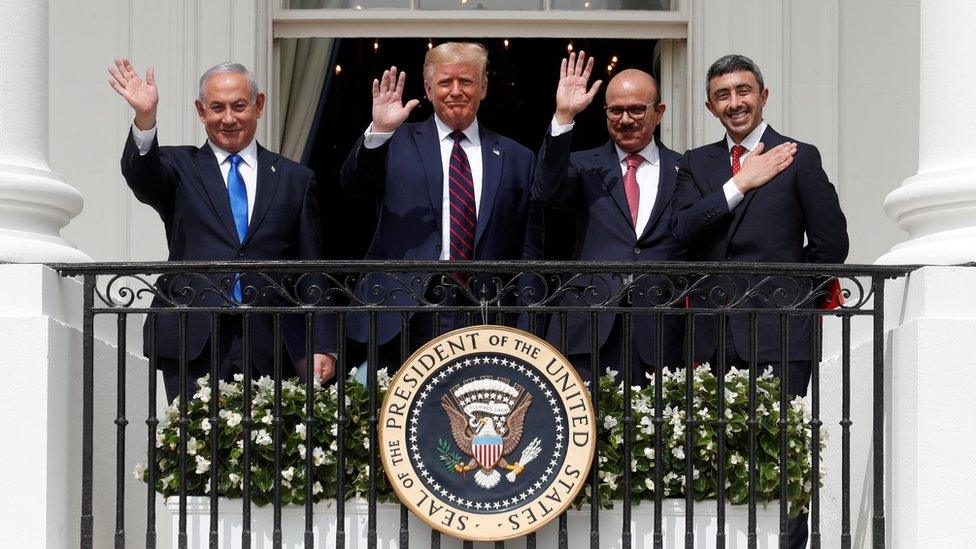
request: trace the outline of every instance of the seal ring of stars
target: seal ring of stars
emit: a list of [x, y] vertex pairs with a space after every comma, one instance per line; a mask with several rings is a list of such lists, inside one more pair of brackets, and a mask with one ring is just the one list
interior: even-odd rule
[[[415, 402], [410, 412], [409, 455], [419, 475], [430, 490], [437, 493], [443, 500], [470, 511], [485, 513], [501, 512], [526, 501], [533, 499], [540, 490], [548, 486], [550, 480], [558, 472], [566, 444], [566, 434], [567, 426], [563, 424], [563, 415], [559, 400], [553, 389], [546, 383], [546, 379], [524, 363], [513, 359], [488, 356], [468, 357], [442, 369], [439, 374], [431, 377]], [[556, 426], [555, 443], [551, 457], [538, 479], [517, 495], [504, 499], [481, 501], [461, 498], [437, 482], [422, 459], [417, 442], [418, 422], [417, 411], [422, 408], [435, 387], [442, 382], [448, 375], [465, 368], [482, 364], [503, 367], [522, 373], [536, 386], [545, 398], [547, 406], [552, 411]], [[520, 447], [528, 443], [532, 438], [531, 434], [524, 433], [520, 442]], [[521, 448], [517, 448], [509, 457], [518, 458]], [[542, 464], [538, 459], [530, 465]]]

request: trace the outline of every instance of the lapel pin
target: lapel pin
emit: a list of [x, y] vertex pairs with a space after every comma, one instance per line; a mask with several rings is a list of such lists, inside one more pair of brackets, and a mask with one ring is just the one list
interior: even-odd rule
[[501, 154], [501, 153], [497, 148], [493, 148], [492, 151], [496, 156], [500, 156]]
[[676, 172], [680, 172], [680, 170], [678, 166], [675, 166], [675, 170]]
[[272, 165], [270, 168], [271, 172], [275, 172], [276, 170], [275, 166]]

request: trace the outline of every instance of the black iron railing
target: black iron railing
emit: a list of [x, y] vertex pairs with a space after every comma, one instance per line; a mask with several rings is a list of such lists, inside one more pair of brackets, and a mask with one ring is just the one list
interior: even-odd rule
[[[435, 335], [450, 327], [488, 323], [516, 325], [549, 338], [558, 349], [568, 349], [567, 326], [575, 316], [590, 319], [590, 363], [600, 364], [599, 314], [615, 313], [622, 331], [623, 463], [630, 464], [634, 453], [633, 384], [640, 372], [632, 371], [632, 338], [652, 338], [654, 353], [654, 547], [663, 547], [662, 502], [664, 496], [662, 380], [665, 372], [665, 320], [678, 321], [686, 379], [685, 418], [685, 547], [695, 546], [694, 488], [696, 419], [692, 389], [698, 322], [713, 318], [719, 334], [743, 318], [748, 325], [749, 547], [757, 546], [756, 389], [760, 364], [779, 362], [783, 378], [789, 376], [790, 328], [795, 318], [806, 318], [811, 343], [811, 457], [810, 546], [821, 546], [820, 453], [822, 391], [841, 391], [842, 511], [840, 546], [851, 546], [850, 476], [851, 321], [859, 316], [871, 319], [873, 355], [873, 547], [885, 546], [883, 325], [885, 280], [906, 275], [913, 267], [769, 264], [520, 262], [335, 262], [242, 262], [114, 263], [54, 266], [63, 275], [84, 279], [84, 341], [81, 547], [93, 547], [94, 520], [112, 520], [93, 516], [94, 326], [96, 316], [115, 316], [117, 333], [117, 436], [115, 546], [126, 547], [125, 492], [125, 437], [130, 421], [126, 409], [126, 380], [139, 373], [125, 370], [127, 317], [146, 314], [146, 350], [149, 357], [146, 428], [148, 440], [146, 547], [155, 547], [156, 455], [157, 352], [161, 343], [159, 324], [175, 320], [181, 390], [178, 399], [179, 479], [187, 479], [187, 407], [191, 396], [186, 389], [188, 329], [204, 317], [210, 329], [211, 380], [218, 378], [221, 325], [239, 323], [243, 337], [243, 364], [250, 364], [256, 345], [271, 345], [274, 386], [273, 428], [275, 476], [271, 499], [274, 509], [274, 539], [281, 540], [282, 378], [290, 365], [285, 364], [283, 327], [288, 318], [299, 317], [304, 325], [305, 356], [312, 356], [315, 336], [326, 325], [334, 337], [338, 402], [345, 403], [350, 365], [347, 326], [353, 315], [365, 315], [369, 337], [366, 343], [369, 450], [369, 547], [376, 547], [376, 511], [379, 468], [376, 432], [379, 404], [377, 326], [393, 315], [400, 331], [400, 359], [406, 359], [413, 350], [409, 335], [419, 313]], [[345, 547], [346, 441], [349, 420], [342, 404], [337, 408], [335, 508], [325, 511], [313, 505], [312, 451], [305, 452], [305, 545], [316, 547], [312, 517], [319, 512], [337, 513], [337, 546]], [[252, 382], [257, 373], [243, 369], [242, 547], [250, 546], [253, 447]], [[842, 382], [840, 387], [821, 387], [820, 368], [823, 317], [840, 317]], [[788, 438], [784, 423], [789, 404], [788, 379], [780, 379], [779, 438], [780, 542], [786, 547], [788, 522]], [[718, 456], [718, 547], [725, 547], [726, 445], [725, 399], [720, 397], [715, 425]], [[590, 473], [591, 547], [600, 546], [600, 463], [596, 459]], [[310, 442], [315, 430], [331, 428], [315, 418], [316, 388], [305, 391], [305, 431]], [[725, 336], [721, 336], [713, 357], [719, 396], [725, 395], [727, 363]], [[217, 448], [220, 419], [218, 382], [210, 383], [210, 445]], [[187, 482], [178, 483], [180, 547], [187, 546]], [[218, 490], [210, 490], [210, 547], [218, 546]], [[631, 547], [631, 495], [623, 489], [623, 545]], [[250, 324], [270, 319], [272, 341], [250, 341]], [[408, 538], [408, 509], [400, 507], [400, 547], [417, 546], [421, 541]], [[844, 303], [835, 309], [823, 307], [837, 279], [844, 286]], [[777, 360], [759, 358], [760, 343], [779, 337]], [[635, 316], [653, 317], [653, 333], [635, 333]], [[565, 514], [559, 518], [559, 545], [564, 548], [570, 542]], [[233, 300], [234, 280], [243, 282], [242, 303]], [[599, 418], [600, 392], [591, 384], [593, 406]], [[631, 486], [631, 467], [621, 470], [623, 487]], [[779, 327], [778, 334], [768, 334], [769, 318]], [[217, 485], [217, 466], [210, 467], [212, 487]], [[440, 546], [440, 535], [434, 532], [430, 547]], [[312, 377], [312, 361], [307, 361], [305, 379]], [[535, 537], [528, 535], [525, 547], [535, 547]]]

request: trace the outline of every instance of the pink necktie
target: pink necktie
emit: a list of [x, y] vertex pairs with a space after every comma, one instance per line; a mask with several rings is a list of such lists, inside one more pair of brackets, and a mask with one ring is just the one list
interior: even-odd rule
[[626, 157], [627, 170], [624, 176], [624, 188], [630, 210], [632, 225], [636, 228], [640, 197], [640, 191], [637, 180], [637, 167], [645, 160], [640, 154], [631, 154]]
[[741, 167], [740, 159], [743, 153], [745, 153], [747, 149], [741, 145], [734, 145], [730, 151], [731, 155], [732, 169], [732, 174], [735, 175], [740, 171]]

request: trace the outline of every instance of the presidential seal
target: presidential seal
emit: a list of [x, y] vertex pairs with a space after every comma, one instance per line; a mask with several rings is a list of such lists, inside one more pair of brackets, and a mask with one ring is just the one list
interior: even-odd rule
[[379, 417], [380, 453], [387, 476], [401, 502], [433, 528], [454, 537], [475, 541], [500, 541], [525, 535], [546, 525], [570, 505], [583, 486], [596, 449], [596, 425], [588, 390], [566, 359], [543, 340], [523, 331], [500, 326], [476, 326], [450, 332], [429, 342], [406, 361], [389, 386]]

